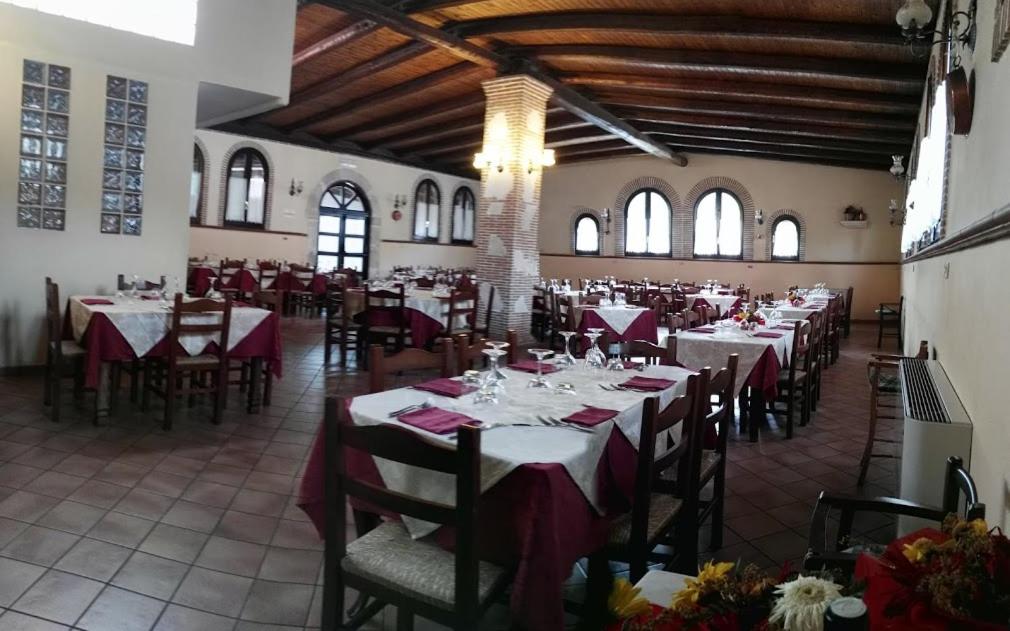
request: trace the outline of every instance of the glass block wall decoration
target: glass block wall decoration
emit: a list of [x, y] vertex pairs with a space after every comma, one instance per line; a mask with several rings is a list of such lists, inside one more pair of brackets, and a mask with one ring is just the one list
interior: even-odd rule
[[144, 155], [146, 147], [148, 83], [116, 76], [108, 76], [106, 84], [105, 118], [100, 232], [108, 234], [119, 234], [137, 236], [141, 235], [144, 179]]
[[21, 96], [19, 179], [17, 194], [17, 227], [64, 230], [66, 221], [67, 175], [67, 141], [69, 129], [71, 70], [67, 67], [25, 59], [23, 65]]

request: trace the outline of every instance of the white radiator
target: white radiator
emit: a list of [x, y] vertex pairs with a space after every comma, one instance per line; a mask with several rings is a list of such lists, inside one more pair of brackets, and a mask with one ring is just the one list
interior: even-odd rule
[[[903, 359], [900, 372], [904, 413], [904, 430], [900, 484], [900, 498], [933, 506], [942, 506], [947, 457], [954, 456], [962, 458], [966, 468], [970, 468], [972, 424], [948, 377], [938, 361], [921, 359]], [[919, 528], [937, 524], [910, 517], [898, 517], [898, 535], [902, 536]]]

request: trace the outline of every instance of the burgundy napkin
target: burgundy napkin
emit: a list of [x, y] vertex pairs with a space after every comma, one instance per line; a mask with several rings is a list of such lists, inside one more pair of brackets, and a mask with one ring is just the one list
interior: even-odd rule
[[697, 327], [695, 328], [689, 329], [689, 332], [698, 333], [714, 333], [716, 329], [708, 327]]
[[[536, 360], [521, 360], [521, 361], [508, 365], [508, 368], [519, 371], [533, 373], [537, 373], [538, 369]], [[544, 363], [542, 366], [542, 374], [550, 374], [559, 370], [558, 366]]]
[[611, 419], [618, 415], [618, 411], [609, 409], [588, 406], [583, 409], [572, 414], [564, 418], [563, 420], [585, 426], [594, 426]]
[[627, 361], [623, 361], [623, 367], [626, 369], [637, 369], [637, 367], [644, 365], [643, 362], [637, 362], [631, 361], [625, 360]]
[[775, 327], [777, 329], [792, 331], [794, 330], [794, 326], [791, 324], [781, 324]]
[[437, 434], [447, 434], [456, 430], [461, 426], [474, 420], [463, 414], [433, 407], [410, 412], [399, 416], [398, 420], [406, 424]]
[[80, 299], [81, 304], [90, 305], [111, 305], [116, 304], [112, 301], [107, 299], [101, 298], [84, 298]]
[[779, 339], [778, 338], [783, 338], [783, 334], [770, 331], [760, 331], [755, 333], [754, 337]]
[[675, 385], [677, 381], [665, 379], [636, 376], [621, 384], [622, 386], [639, 390], [660, 391]]
[[474, 391], [478, 388], [464, 384], [460, 381], [456, 381], [448, 378], [441, 378], [419, 384], [413, 386], [414, 389], [426, 391], [441, 395], [455, 398]]

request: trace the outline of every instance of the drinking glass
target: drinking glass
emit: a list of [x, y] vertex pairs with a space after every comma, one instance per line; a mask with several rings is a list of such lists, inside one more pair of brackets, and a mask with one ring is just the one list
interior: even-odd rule
[[593, 328], [586, 331], [586, 336], [590, 341], [590, 348], [586, 351], [585, 358], [585, 362], [586, 368], [592, 370], [601, 369], [606, 365], [607, 359], [604, 353], [597, 345], [597, 340], [603, 334], [603, 329]]
[[549, 349], [535, 348], [528, 350], [530, 354], [535, 356], [537, 361], [537, 375], [529, 381], [528, 388], [540, 388], [549, 389], [553, 387], [545, 377], [542, 372], [543, 360], [554, 352]]
[[[489, 348], [496, 351], [491, 367], [491, 371], [497, 381], [504, 381], [508, 379], [507, 375], [501, 371], [498, 361], [498, 358], [507, 354], [504, 349], [509, 348], [509, 343], [502, 341], [489, 341], [485, 343]], [[485, 355], [488, 351], [484, 351]]]
[[556, 364], [563, 366], [572, 366], [576, 365], [576, 358], [571, 354], [570, 341], [571, 337], [575, 335], [576, 331], [561, 331], [560, 334], [564, 339], [565, 353], [557, 360]]
[[139, 275], [133, 273], [132, 277], [133, 283], [131, 290], [131, 298], [136, 299], [138, 295]]
[[489, 371], [489, 379], [497, 384], [507, 379], [507, 376], [503, 373], [501, 371], [498, 363], [500, 358], [506, 354], [506, 351], [499, 348], [487, 348], [481, 352], [488, 357], [490, 369]]
[[475, 395], [473, 401], [474, 405], [497, 405], [499, 402], [498, 396], [499, 392], [499, 385], [493, 379], [489, 371], [485, 374], [480, 386]]

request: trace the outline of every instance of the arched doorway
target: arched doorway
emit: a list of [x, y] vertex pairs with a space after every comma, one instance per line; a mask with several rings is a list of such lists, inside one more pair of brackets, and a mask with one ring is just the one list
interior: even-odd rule
[[320, 201], [316, 264], [319, 271], [348, 268], [358, 271], [363, 277], [367, 277], [368, 263], [369, 215], [370, 211], [368, 202], [361, 190], [350, 181], [339, 181], [331, 186], [324, 192]]

